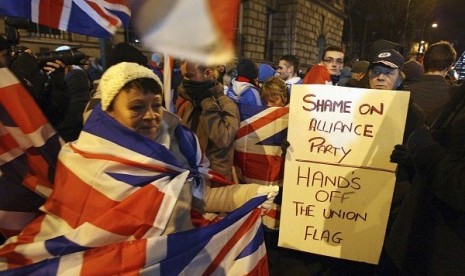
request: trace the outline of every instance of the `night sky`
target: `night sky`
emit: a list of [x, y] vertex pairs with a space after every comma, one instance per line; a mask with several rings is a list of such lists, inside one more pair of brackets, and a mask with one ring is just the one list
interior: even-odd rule
[[[436, 12], [438, 27], [435, 31], [434, 38], [447, 40], [453, 43], [459, 55], [465, 51], [465, 4], [463, 0], [440, 0], [440, 4]], [[436, 19], [432, 18], [432, 22]]]

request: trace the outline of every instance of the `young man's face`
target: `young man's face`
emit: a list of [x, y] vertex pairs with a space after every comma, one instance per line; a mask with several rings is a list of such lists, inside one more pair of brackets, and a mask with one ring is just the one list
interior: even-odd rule
[[326, 68], [330, 75], [340, 76], [344, 63], [344, 55], [342, 52], [336, 51], [327, 51], [324, 56], [322, 60], [322, 65]]
[[284, 60], [280, 60], [279, 63], [278, 67], [277, 72], [279, 75], [279, 77], [285, 81], [290, 78], [293, 71], [293, 69], [288, 62]]

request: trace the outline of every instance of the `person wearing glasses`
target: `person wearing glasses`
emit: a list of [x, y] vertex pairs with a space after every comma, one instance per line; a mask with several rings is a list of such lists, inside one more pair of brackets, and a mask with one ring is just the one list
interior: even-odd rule
[[323, 52], [322, 58], [319, 64], [313, 65], [304, 78], [303, 83], [306, 84], [325, 84], [336, 85], [338, 84], [342, 69], [344, 65], [344, 53], [341, 47], [333, 46], [328, 46]]

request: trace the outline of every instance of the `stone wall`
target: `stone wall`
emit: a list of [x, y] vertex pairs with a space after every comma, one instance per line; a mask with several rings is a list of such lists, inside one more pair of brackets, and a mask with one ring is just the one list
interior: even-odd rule
[[[242, 1], [242, 20], [239, 27], [241, 40], [239, 54], [258, 62], [264, 61], [276, 64], [280, 56], [287, 54], [293, 54], [299, 57], [302, 69], [306, 70], [308, 66], [319, 62], [322, 48], [326, 45], [332, 45], [341, 46], [345, 13], [344, 5], [342, 0], [325, 1], [313, 0], [274, 0], [274, 12], [271, 16], [271, 36], [267, 38], [272, 42], [272, 51], [270, 57], [266, 57], [265, 52], [266, 34], [267, 30], [269, 6], [272, 1], [257, 0]], [[320, 39], [320, 45], [317, 44]]]

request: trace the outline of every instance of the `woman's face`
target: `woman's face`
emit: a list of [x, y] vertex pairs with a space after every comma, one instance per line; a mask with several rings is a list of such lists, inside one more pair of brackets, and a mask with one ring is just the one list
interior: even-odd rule
[[267, 107], [284, 107], [286, 104], [286, 100], [279, 96], [275, 96], [273, 97], [269, 97], [266, 99], [265, 100]]
[[150, 92], [145, 92], [138, 88], [131, 88], [128, 90], [121, 90], [114, 99], [113, 109], [107, 113], [123, 125], [148, 138], [154, 140], [161, 123], [163, 113], [162, 100], [162, 96], [154, 94]]

